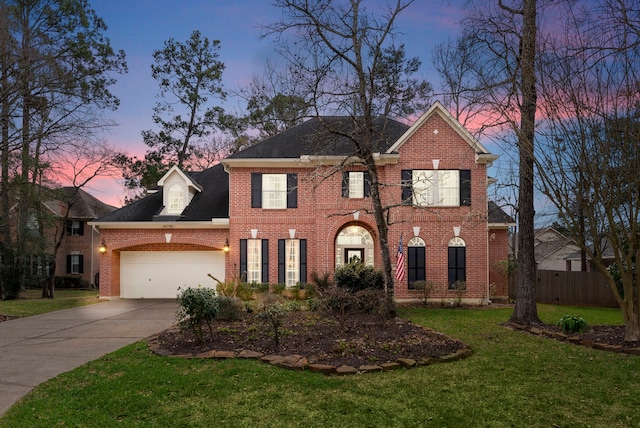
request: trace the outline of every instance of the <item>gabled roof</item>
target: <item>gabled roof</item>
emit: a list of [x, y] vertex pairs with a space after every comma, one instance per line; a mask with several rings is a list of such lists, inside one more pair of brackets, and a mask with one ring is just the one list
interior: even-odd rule
[[[209, 221], [216, 218], [223, 219], [228, 218], [229, 202], [229, 184], [228, 175], [221, 164], [215, 166], [200, 172], [188, 173], [189, 178], [201, 186], [202, 191], [195, 195], [181, 216], [175, 219], [176, 222], [203, 221]], [[152, 222], [157, 215], [163, 210], [163, 190], [161, 190], [96, 220], [97, 223], [108, 222]]]
[[[346, 135], [352, 135], [356, 126], [353, 118], [345, 116], [331, 116], [314, 118], [288, 129], [281, 133], [260, 142], [227, 158], [228, 159], [295, 159], [305, 155], [320, 156], [345, 156], [354, 155], [353, 143]], [[395, 120], [383, 117], [377, 117], [374, 121], [374, 131], [376, 138], [374, 142], [374, 152], [385, 153], [410, 127]]]
[[444, 119], [447, 124], [459, 134], [469, 145], [474, 151], [476, 155], [476, 161], [479, 163], [490, 163], [496, 160], [498, 156], [492, 154], [475, 138], [468, 131], [459, 121], [452, 116], [448, 110], [444, 108], [440, 102], [436, 101], [392, 146], [387, 149], [387, 153], [397, 152], [402, 145], [406, 143], [417, 130], [428, 120], [434, 115], [437, 114]]
[[514, 219], [510, 216], [501, 208], [493, 201], [488, 201], [488, 223], [495, 225], [513, 226], [516, 224]]
[[184, 173], [181, 169], [174, 165], [165, 174], [158, 182], [157, 185], [160, 187], [164, 186], [165, 180], [170, 176], [175, 173], [179, 175], [186, 182], [188, 187], [192, 187], [198, 191], [202, 191], [202, 187], [191, 177]]
[[101, 217], [118, 209], [101, 201], [85, 191], [81, 189], [73, 187], [62, 187], [56, 190], [60, 196], [55, 199], [44, 202], [44, 204], [55, 216], [62, 217], [66, 215], [67, 203], [70, 205], [68, 218], [73, 219], [91, 220]]

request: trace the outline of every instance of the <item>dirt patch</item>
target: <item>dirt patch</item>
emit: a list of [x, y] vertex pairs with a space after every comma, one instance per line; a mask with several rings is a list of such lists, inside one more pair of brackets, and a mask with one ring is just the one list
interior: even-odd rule
[[344, 365], [355, 367], [397, 361], [400, 357], [419, 361], [430, 358], [437, 358], [452, 354], [468, 347], [462, 342], [399, 318], [383, 321], [379, 317], [368, 315], [353, 316], [342, 326], [334, 319], [323, 317], [318, 312], [299, 311], [288, 314], [283, 325], [285, 333], [281, 340], [281, 345], [277, 347], [268, 327], [252, 314], [247, 314], [239, 321], [217, 321], [212, 324], [213, 336], [208, 333], [201, 343], [190, 332], [182, 332], [174, 328], [161, 333], [155, 340], [156, 345], [174, 355], [195, 355], [213, 351], [231, 351], [237, 353], [243, 351], [254, 351], [269, 355], [304, 355], [310, 364], [323, 364], [337, 367]]

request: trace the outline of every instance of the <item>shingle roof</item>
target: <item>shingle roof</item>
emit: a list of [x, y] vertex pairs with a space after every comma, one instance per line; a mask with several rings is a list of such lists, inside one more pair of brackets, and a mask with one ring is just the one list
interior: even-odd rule
[[488, 224], [515, 224], [515, 220], [504, 211], [493, 201], [488, 201]]
[[[229, 186], [228, 175], [220, 164], [200, 172], [188, 173], [202, 188], [202, 191], [196, 194], [186, 209], [176, 221], [207, 221], [213, 218], [228, 218], [229, 200]], [[146, 222], [153, 221], [163, 208], [163, 192], [162, 189], [118, 210], [98, 219], [97, 222]]]
[[[233, 159], [298, 158], [302, 155], [334, 155], [341, 156], [354, 154], [354, 146], [350, 139], [344, 135], [352, 135], [355, 127], [354, 119], [347, 117], [331, 116], [310, 119], [283, 132], [237, 153], [228, 158]], [[407, 125], [388, 118], [379, 117], [374, 120], [374, 131], [376, 138], [374, 152], [383, 153], [394, 144], [397, 139], [409, 129]]]
[[73, 187], [63, 187], [56, 190], [59, 197], [54, 200], [46, 201], [44, 204], [56, 215], [61, 217], [65, 215], [68, 202], [70, 204], [69, 209], [69, 218], [74, 219], [96, 219], [118, 209], [101, 201], [85, 191], [81, 189]]

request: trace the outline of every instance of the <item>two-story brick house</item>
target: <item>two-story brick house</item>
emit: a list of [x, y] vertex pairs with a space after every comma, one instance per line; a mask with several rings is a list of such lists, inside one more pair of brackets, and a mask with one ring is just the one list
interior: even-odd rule
[[62, 277], [77, 277], [89, 284], [96, 285], [97, 275], [99, 271], [100, 255], [99, 249], [101, 241], [99, 231], [89, 226], [89, 222], [118, 209], [101, 201], [82, 189], [71, 187], [63, 187], [57, 190], [59, 197], [45, 202], [44, 206], [49, 210], [54, 219], [54, 226], [49, 229], [47, 234], [50, 238], [49, 251], [55, 245], [55, 241], [61, 238], [55, 265], [55, 276]]
[[[96, 221], [108, 250], [101, 260], [101, 297], [175, 297], [178, 286], [216, 285], [210, 275], [221, 280], [240, 277], [251, 282], [285, 283], [289, 286], [310, 281], [311, 272], [322, 274], [354, 259], [375, 267], [382, 267], [380, 245], [372, 212], [368, 174], [354, 156], [352, 144], [335, 130], [350, 133], [351, 119], [343, 117], [325, 117], [310, 120], [227, 158], [221, 164], [199, 173], [187, 174], [174, 167], [159, 182], [159, 191]], [[496, 261], [507, 258], [507, 228], [513, 222], [503, 211], [487, 200], [487, 168], [497, 157], [489, 152], [437, 102], [412, 127], [390, 119], [378, 118], [375, 123], [376, 147], [375, 155], [383, 205], [388, 208], [389, 244], [393, 262], [401, 239], [406, 275], [394, 285], [396, 299], [417, 297], [419, 292], [412, 289], [414, 281], [425, 280], [435, 285], [430, 297], [436, 299], [451, 299], [455, 297], [454, 285], [465, 284], [463, 299], [471, 303], [485, 303], [490, 296], [490, 290], [506, 295], [506, 280], [493, 267]]]

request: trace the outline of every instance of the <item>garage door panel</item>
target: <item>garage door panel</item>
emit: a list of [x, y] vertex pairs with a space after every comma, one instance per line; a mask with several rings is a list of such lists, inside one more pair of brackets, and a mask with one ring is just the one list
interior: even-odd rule
[[121, 252], [121, 298], [175, 298], [178, 292], [178, 288], [195, 287], [199, 285], [210, 287], [215, 287], [215, 282], [207, 275], [210, 274], [224, 282], [224, 253], [220, 251], [174, 252], [134, 252]]

